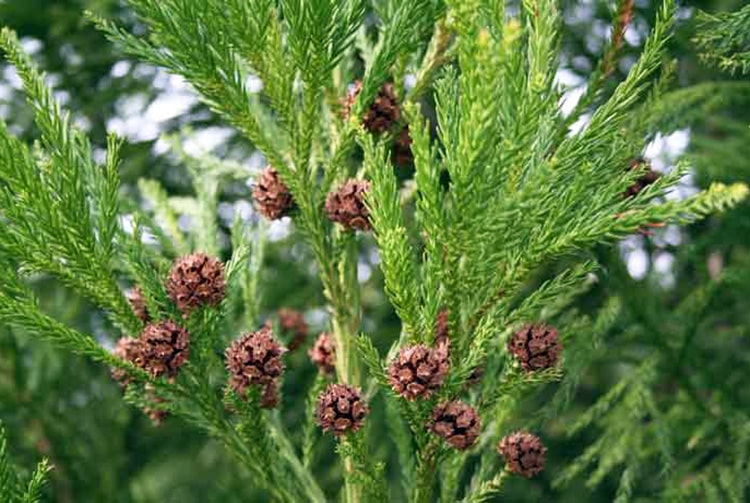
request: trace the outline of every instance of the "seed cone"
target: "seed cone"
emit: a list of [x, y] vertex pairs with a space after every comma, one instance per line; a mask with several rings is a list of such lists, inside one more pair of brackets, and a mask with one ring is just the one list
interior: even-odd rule
[[639, 157], [630, 162], [629, 170], [635, 170], [643, 173], [632, 185], [628, 187], [623, 195], [626, 197], [634, 197], [648, 186], [656, 182], [660, 176], [656, 171], [652, 170], [647, 161], [643, 157]]
[[524, 370], [528, 372], [548, 369], [553, 367], [557, 364], [561, 347], [558, 338], [558, 331], [553, 327], [542, 324], [528, 324], [514, 334], [508, 342], [507, 351], [514, 355]]
[[309, 334], [309, 328], [302, 313], [296, 310], [287, 308], [283, 308], [278, 310], [277, 314], [279, 322], [280, 328], [285, 332], [292, 335], [292, 339], [288, 346], [290, 351], [294, 351], [304, 343]]
[[388, 380], [395, 392], [410, 401], [420, 398], [427, 398], [442, 384], [449, 368], [448, 350], [446, 345], [442, 344], [433, 349], [421, 344], [402, 348], [397, 356], [390, 365], [388, 373]]
[[499, 453], [506, 459], [506, 469], [510, 472], [525, 477], [531, 477], [544, 470], [546, 448], [538, 437], [527, 432], [521, 431], [504, 437], [499, 443], [497, 448]]
[[272, 330], [269, 326], [265, 326], [255, 332], [245, 334], [234, 342], [226, 351], [226, 367], [230, 374], [229, 384], [240, 396], [244, 395], [246, 388], [251, 385], [260, 385], [264, 386], [272, 383], [281, 376], [284, 366], [281, 358], [285, 350], [274, 338]]
[[259, 212], [269, 220], [275, 220], [291, 213], [295, 205], [294, 200], [288, 188], [281, 180], [277, 171], [268, 165], [261, 173], [252, 190], [252, 194], [255, 205]]
[[449, 343], [449, 319], [450, 311], [446, 308], [442, 308], [438, 313], [435, 321], [434, 330], [434, 336], [436, 345], [445, 344]]
[[[142, 349], [140, 340], [132, 337], [120, 337], [113, 352], [117, 357], [135, 364], [138, 357]], [[111, 377], [123, 387], [125, 387], [131, 383], [133, 379], [125, 370], [118, 368], [111, 368]]]
[[370, 182], [366, 180], [359, 180], [351, 179], [337, 190], [328, 194], [325, 205], [325, 209], [330, 219], [348, 229], [353, 230], [367, 231], [371, 229], [371, 224], [369, 218], [369, 211], [365, 205], [365, 195], [370, 187]]
[[392, 148], [392, 161], [395, 166], [402, 168], [407, 168], [413, 165], [414, 159], [411, 148], [412, 143], [412, 139], [409, 132], [409, 128], [407, 124], [396, 136]]
[[140, 335], [140, 350], [136, 357], [136, 364], [156, 377], [164, 376], [174, 377], [179, 369], [187, 360], [189, 356], [189, 348], [190, 336], [186, 329], [169, 320], [156, 323], [152, 323], [145, 326]]
[[144, 323], [148, 323], [151, 319], [148, 311], [144, 296], [140, 288], [136, 287], [128, 292], [127, 297], [136, 316]]
[[[382, 86], [373, 102], [363, 115], [362, 120], [362, 124], [369, 132], [379, 134], [389, 130], [401, 119], [401, 111], [395, 95], [394, 88], [391, 83], [387, 83]], [[350, 117], [352, 107], [362, 88], [362, 81], [357, 81], [348, 93], [344, 103], [344, 118]]]
[[312, 362], [318, 367], [320, 371], [326, 374], [332, 374], [335, 369], [335, 344], [331, 333], [325, 332], [319, 335], [312, 348], [309, 349], [308, 354]]
[[369, 410], [366, 403], [362, 400], [360, 390], [343, 384], [330, 384], [318, 399], [316, 413], [318, 423], [323, 431], [330, 432], [337, 436], [343, 435], [350, 431], [356, 431], [360, 429]]
[[218, 260], [201, 253], [195, 253], [177, 259], [172, 268], [166, 285], [168, 294], [179, 310], [186, 314], [198, 307], [206, 305], [215, 307], [225, 298], [226, 290], [224, 264]]
[[481, 425], [480, 418], [475, 410], [470, 406], [460, 401], [453, 401], [440, 404], [434, 409], [429, 427], [432, 432], [446, 440], [450, 445], [459, 450], [463, 450], [468, 448], [474, 444], [480, 433]]

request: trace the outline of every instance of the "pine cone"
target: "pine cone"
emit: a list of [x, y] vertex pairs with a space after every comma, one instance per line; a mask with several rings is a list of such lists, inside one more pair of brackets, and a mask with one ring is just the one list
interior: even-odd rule
[[256, 207], [260, 213], [270, 220], [275, 220], [287, 215], [293, 210], [295, 203], [291, 194], [288, 188], [281, 180], [276, 170], [268, 165], [261, 173], [252, 190], [252, 194]]
[[325, 374], [332, 374], [335, 369], [335, 346], [332, 334], [325, 332], [319, 335], [312, 348], [309, 349], [308, 354], [313, 363]]
[[370, 182], [366, 180], [357, 180], [353, 179], [348, 181], [336, 191], [329, 193], [326, 200], [325, 209], [330, 219], [335, 222], [339, 223], [346, 228], [352, 230], [368, 231], [372, 228], [369, 219], [369, 211], [365, 205], [365, 195], [370, 187]]
[[316, 413], [318, 423], [324, 431], [331, 432], [338, 437], [350, 431], [357, 431], [362, 427], [365, 417], [369, 411], [366, 403], [362, 400], [360, 390], [343, 384], [330, 384], [318, 399]]
[[[391, 83], [387, 83], [382, 86], [370, 107], [365, 112], [362, 119], [362, 123], [369, 132], [379, 134], [390, 130], [394, 124], [400, 120], [401, 116], [400, 108], [396, 98], [393, 85]], [[351, 109], [362, 88], [362, 81], [357, 81], [348, 93], [344, 105], [344, 117], [347, 118], [351, 113]]]
[[189, 356], [189, 348], [190, 336], [186, 329], [169, 320], [156, 323], [152, 323], [145, 326], [140, 335], [141, 350], [136, 358], [136, 364], [156, 377], [163, 376], [174, 377], [179, 369], [187, 360]]
[[508, 342], [507, 348], [509, 353], [513, 354], [520, 363], [523, 369], [528, 372], [548, 369], [553, 367], [557, 364], [561, 347], [558, 338], [558, 331], [553, 327], [542, 324], [530, 325], [525, 326], [514, 334]]
[[399, 133], [395, 138], [392, 150], [392, 161], [395, 166], [402, 168], [407, 168], [413, 165], [414, 160], [411, 148], [412, 143], [412, 139], [409, 132], [409, 128], [407, 124]]
[[[142, 350], [142, 348], [140, 340], [132, 337], [121, 337], [118, 341], [114, 350], [113, 354], [119, 358], [135, 364], [138, 356]], [[111, 374], [112, 378], [119, 383], [123, 388], [133, 382], [133, 378], [125, 370], [118, 368], [111, 368]]]
[[468, 448], [474, 444], [480, 433], [481, 425], [480, 418], [475, 410], [470, 406], [460, 401], [453, 401], [440, 404], [434, 409], [430, 426], [430, 430], [437, 435], [444, 438], [450, 445], [459, 450], [463, 450]]
[[140, 288], [136, 287], [128, 292], [127, 297], [135, 314], [143, 323], [147, 323], [151, 320], [143, 294]]
[[230, 385], [241, 397], [249, 385], [267, 385], [280, 377], [284, 369], [282, 357], [285, 350], [273, 337], [272, 329], [267, 325], [255, 332], [245, 334], [233, 343], [226, 351], [226, 367], [230, 374]]
[[434, 327], [434, 336], [436, 345], [445, 344], [449, 343], [449, 319], [450, 311], [446, 308], [441, 308], [437, 315]]
[[309, 328], [302, 313], [296, 310], [287, 308], [280, 308], [277, 313], [280, 328], [285, 332], [294, 336], [288, 346], [290, 351], [294, 351], [302, 345], [307, 338], [309, 333]]
[[516, 432], [503, 438], [499, 443], [497, 448], [499, 453], [506, 459], [506, 468], [509, 472], [526, 477], [531, 477], [543, 471], [545, 459], [546, 448], [538, 437], [527, 432]]
[[207, 305], [215, 307], [225, 298], [226, 290], [224, 264], [218, 260], [201, 253], [195, 253], [177, 259], [172, 268], [166, 285], [168, 294], [179, 310], [185, 314], [200, 306]]
[[638, 157], [630, 163], [628, 170], [635, 170], [643, 172], [642, 176], [637, 179], [632, 185], [627, 188], [623, 196], [627, 198], [636, 196], [638, 194], [648, 186], [656, 182], [660, 176], [657, 172], [651, 169], [646, 159], [642, 157]]
[[396, 393], [410, 401], [420, 398], [428, 398], [443, 382], [449, 368], [448, 350], [446, 345], [442, 344], [433, 349], [421, 344], [402, 348], [389, 367], [388, 375], [389, 382]]

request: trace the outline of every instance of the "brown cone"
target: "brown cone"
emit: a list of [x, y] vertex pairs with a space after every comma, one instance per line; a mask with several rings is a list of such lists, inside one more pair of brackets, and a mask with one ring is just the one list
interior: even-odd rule
[[128, 292], [127, 297], [135, 314], [142, 322], [147, 323], [151, 320], [143, 294], [140, 288], [136, 287]]
[[646, 159], [642, 157], [638, 157], [631, 162], [629, 166], [629, 170], [635, 170], [643, 173], [642, 176], [635, 180], [632, 185], [628, 187], [623, 195], [626, 197], [634, 197], [648, 186], [656, 182], [660, 176], [657, 172], [651, 169]]
[[226, 351], [226, 367], [230, 374], [230, 385], [241, 397], [249, 385], [267, 385], [273, 382], [282, 375], [284, 368], [282, 356], [285, 351], [283, 347], [274, 339], [272, 329], [267, 325], [255, 332], [245, 334], [234, 342]]
[[330, 384], [318, 399], [316, 413], [318, 423], [323, 431], [331, 432], [338, 437], [350, 431], [356, 431], [360, 429], [369, 410], [366, 403], [362, 400], [360, 390], [343, 384]]
[[434, 409], [429, 427], [432, 432], [446, 440], [450, 445], [459, 450], [463, 450], [468, 448], [474, 444], [480, 433], [481, 427], [481, 423], [480, 418], [477, 413], [472, 407], [465, 403], [460, 401], [453, 401], [440, 404]]
[[371, 225], [369, 219], [369, 211], [365, 205], [365, 195], [370, 187], [370, 182], [366, 180], [359, 180], [351, 179], [336, 191], [329, 193], [326, 200], [325, 209], [330, 219], [351, 230], [367, 231], [371, 229]]
[[412, 143], [412, 139], [409, 132], [409, 128], [407, 124], [399, 133], [395, 138], [392, 150], [392, 162], [396, 167], [407, 168], [413, 165], [414, 160], [411, 148]]
[[519, 362], [526, 372], [545, 370], [556, 366], [561, 348], [558, 338], [558, 331], [553, 327], [542, 324], [529, 325], [525, 326], [515, 333], [508, 342], [507, 348], [509, 353], [513, 354]]
[[140, 341], [141, 349], [136, 357], [136, 364], [156, 377], [163, 376], [174, 377], [179, 369], [187, 360], [189, 356], [189, 346], [190, 338], [187, 330], [171, 321], [164, 321], [156, 323], [152, 323], [145, 326], [140, 335]]
[[312, 348], [309, 349], [308, 354], [312, 362], [318, 367], [320, 371], [326, 374], [332, 374], [335, 369], [335, 344], [331, 333], [325, 332], [319, 335]]
[[180, 311], [186, 314], [198, 307], [206, 305], [215, 307], [225, 298], [226, 290], [224, 264], [218, 260], [201, 253], [195, 253], [177, 259], [172, 268], [167, 283], [167, 291], [170, 297]]
[[[120, 337], [113, 352], [116, 357], [135, 364], [138, 356], [142, 349], [140, 340], [132, 337]], [[111, 368], [111, 377], [123, 387], [128, 385], [134, 380], [125, 370], [118, 368]]]
[[[394, 124], [400, 120], [401, 116], [400, 108], [396, 98], [393, 85], [390, 83], [386, 83], [381, 88], [373, 102], [363, 115], [362, 124], [369, 132], [378, 134], [390, 130]], [[344, 103], [344, 117], [347, 118], [351, 113], [351, 109], [362, 88], [362, 81], [357, 81], [348, 93]]]
[[261, 173], [252, 190], [252, 194], [255, 205], [259, 212], [269, 220], [275, 220], [287, 215], [291, 212], [295, 205], [293, 198], [288, 188], [281, 180], [277, 171], [268, 165]]
[[434, 330], [434, 336], [436, 345], [449, 343], [449, 319], [450, 311], [446, 308], [442, 308], [438, 313], [435, 321]]
[[499, 453], [506, 459], [506, 468], [509, 472], [526, 477], [531, 477], [544, 470], [546, 448], [538, 437], [527, 432], [516, 432], [503, 438], [499, 443], [497, 448]]
[[304, 343], [309, 334], [309, 328], [302, 313], [296, 310], [287, 308], [282, 308], [278, 310], [277, 314], [281, 330], [292, 335], [292, 339], [288, 346], [290, 351], [294, 351]]
[[442, 385], [449, 368], [448, 350], [446, 345], [442, 344], [433, 349], [421, 344], [402, 348], [397, 356], [390, 365], [388, 373], [388, 380], [395, 392], [410, 401], [420, 398], [427, 398]]

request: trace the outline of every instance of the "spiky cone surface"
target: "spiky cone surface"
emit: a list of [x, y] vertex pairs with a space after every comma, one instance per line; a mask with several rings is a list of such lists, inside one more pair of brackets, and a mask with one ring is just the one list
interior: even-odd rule
[[509, 435], [502, 438], [497, 447], [499, 453], [505, 458], [506, 464], [506, 469], [510, 472], [525, 477], [532, 477], [543, 471], [545, 462], [546, 447], [544, 446], [539, 437], [530, 433], [521, 431]]
[[143, 294], [140, 288], [136, 287], [127, 292], [127, 297], [133, 311], [142, 322], [147, 323], [151, 320]]
[[[141, 351], [141, 343], [139, 339], [131, 337], [121, 337], [118, 341], [113, 352], [114, 355], [123, 360], [136, 364], [136, 361]], [[123, 387], [125, 387], [131, 383], [132, 383], [133, 379], [125, 370], [118, 368], [111, 368], [111, 377]]]
[[[362, 119], [362, 123], [366, 130], [372, 133], [378, 134], [383, 133], [391, 129], [401, 118], [401, 111], [394, 90], [393, 84], [387, 82], [380, 89], [371, 105], [364, 113]], [[362, 81], [357, 81], [350, 89], [344, 102], [344, 119], [348, 118], [351, 114], [352, 107], [362, 89]]]
[[453, 401], [440, 404], [433, 410], [432, 418], [429, 428], [433, 433], [443, 438], [453, 447], [459, 450], [464, 450], [470, 447], [474, 444], [480, 433], [481, 429], [481, 423], [480, 418], [475, 409], [463, 402], [459, 401]]
[[423, 344], [419, 344], [402, 348], [389, 367], [388, 372], [388, 380], [394, 391], [406, 400], [413, 401], [419, 398], [427, 398], [441, 386], [449, 369], [449, 358], [447, 346], [444, 342], [434, 348], [430, 348]]
[[543, 370], [555, 367], [558, 363], [561, 346], [559, 342], [558, 331], [553, 327], [543, 324], [528, 324], [515, 332], [508, 342], [507, 348], [509, 353], [513, 354], [524, 370], [530, 372]]
[[449, 319], [450, 311], [446, 308], [441, 308], [437, 315], [434, 326], [434, 336], [436, 345], [444, 344], [449, 342]]
[[278, 310], [277, 314], [281, 330], [292, 335], [292, 339], [288, 345], [290, 351], [294, 351], [303, 345], [309, 334], [309, 328], [301, 312], [293, 309], [286, 308], [282, 308]]
[[252, 189], [252, 194], [253, 200], [258, 211], [265, 217], [270, 220], [276, 220], [291, 213], [295, 206], [295, 202], [289, 189], [281, 180], [277, 171], [268, 165], [261, 173]]
[[401, 168], [407, 168], [413, 165], [414, 160], [411, 148], [412, 143], [412, 139], [409, 132], [409, 128], [407, 124], [396, 136], [392, 148], [392, 161], [395, 166]]
[[190, 337], [188, 331], [184, 328], [171, 321], [160, 321], [162, 322], [146, 324], [139, 337], [140, 349], [137, 355], [135, 363], [155, 377], [167, 376], [174, 377], [179, 369], [189, 358], [189, 349]]
[[327, 197], [325, 205], [325, 209], [328, 216], [333, 222], [337, 222], [347, 229], [353, 230], [368, 231], [372, 228], [369, 218], [369, 211], [365, 204], [365, 195], [370, 188], [370, 182], [366, 180], [361, 180], [351, 179], [342, 185], [338, 190], [330, 192]]
[[182, 313], [186, 314], [201, 306], [217, 306], [226, 296], [226, 285], [224, 264], [215, 258], [202, 253], [195, 253], [180, 258], [175, 261], [169, 275], [166, 287], [170, 298]]
[[312, 362], [319, 368], [320, 372], [330, 375], [335, 371], [335, 343], [332, 334], [327, 332], [323, 332], [318, 337], [312, 347], [308, 350], [308, 354]]
[[332, 432], [337, 437], [360, 429], [369, 411], [368, 406], [362, 398], [360, 389], [341, 384], [330, 384], [318, 398], [316, 410], [316, 420], [324, 432]]
[[628, 169], [631, 170], [635, 170], [643, 174], [631, 184], [626, 190], [623, 196], [627, 198], [636, 196], [638, 194], [647, 187], [657, 181], [660, 176], [656, 171], [652, 170], [647, 161], [643, 157], [638, 157], [631, 162]]
[[255, 385], [265, 386], [273, 382], [282, 375], [284, 368], [282, 356], [286, 350], [274, 339], [272, 329], [266, 325], [257, 331], [245, 334], [235, 341], [226, 351], [226, 367], [230, 374], [229, 384], [235, 390], [238, 395], [243, 396], [248, 386]]

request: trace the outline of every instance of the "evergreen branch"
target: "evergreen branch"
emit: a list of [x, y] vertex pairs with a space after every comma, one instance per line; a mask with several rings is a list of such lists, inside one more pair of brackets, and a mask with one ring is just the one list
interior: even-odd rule
[[385, 279], [386, 293], [403, 323], [404, 329], [414, 340], [425, 340], [424, 332], [419, 332], [419, 305], [415, 254], [408, 241], [408, 237], [399, 202], [398, 190], [392, 166], [388, 160], [386, 150], [382, 144], [376, 147], [368, 135], [364, 138], [365, 168], [372, 178], [372, 188], [367, 194], [367, 201], [371, 221], [379, 247], [381, 258], [381, 266]]
[[41, 492], [46, 482], [47, 473], [53, 469], [45, 458], [37, 466], [21, 499], [21, 503], [38, 503], [41, 499]]

